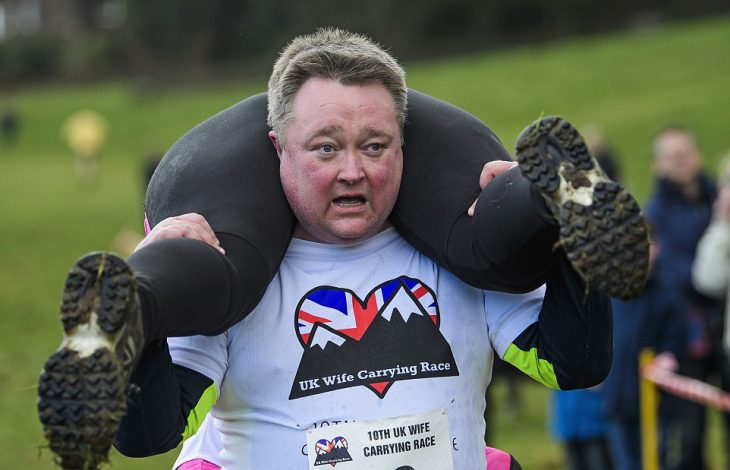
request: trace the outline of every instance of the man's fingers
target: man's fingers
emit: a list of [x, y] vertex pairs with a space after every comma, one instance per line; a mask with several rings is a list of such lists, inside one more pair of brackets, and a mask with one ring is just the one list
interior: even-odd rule
[[[492, 161], [485, 164], [480, 174], [479, 184], [483, 190], [495, 177], [508, 170], [517, 166], [517, 162], [512, 161], [496, 160], [497, 161]], [[469, 216], [473, 216], [477, 200], [475, 200], [469, 208], [467, 212]]]
[[177, 227], [180, 232], [180, 236], [184, 238], [189, 238], [198, 240], [216, 246], [220, 244], [217, 238], [213, 232], [200, 225], [191, 223], [180, 223]]
[[497, 161], [492, 161], [485, 164], [480, 175], [479, 183], [481, 188], [484, 189], [488, 183], [492, 181], [495, 177], [508, 170], [517, 166], [517, 162], [512, 161], [496, 160]]
[[205, 230], [213, 237], [215, 237], [215, 234], [212, 228], [207, 221], [202, 215], [195, 213], [188, 213], [190, 214], [185, 214], [172, 218], [179, 220], [187, 221], [199, 226]]
[[142, 242], [135, 248], [138, 249], [155, 241], [173, 238], [188, 238], [198, 240], [208, 244], [219, 250], [221, 253], [225, 254], [225, 250], [220, 246], [220, 243], [212, 229], [205, 219], [201, 215], [192, 213], [165, 219], [152, 229]]
[[205, 218], [199, 214], [195, 213], [190, 213], [168, 218], [159, 223], [158, 227], [177, 227], [181, 232], [179, 236], [190, 238], [194, 238], [210, 244], [219, 246], [220, 244], [213, 230], [210, 226]]

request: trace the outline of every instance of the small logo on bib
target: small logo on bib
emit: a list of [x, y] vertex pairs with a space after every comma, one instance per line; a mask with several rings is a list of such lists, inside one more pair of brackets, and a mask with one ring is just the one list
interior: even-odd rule
[[347, 441], [344, 437], [338, 436], [332, 440], [322, 439], [318, 440], [315, 446], [315, 450], [317, 455], [314, 466], [317, 466], [329, 464], [334, 467], [338, 463], [352, 461], [352, 459], [348, 451], [348, 445]]

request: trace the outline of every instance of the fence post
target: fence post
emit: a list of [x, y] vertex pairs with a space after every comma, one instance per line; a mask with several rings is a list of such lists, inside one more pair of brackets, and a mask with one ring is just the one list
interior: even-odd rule
[[654, 351], [650, 348], [646, 348], [641, 351], [639, 358], [640, 405], [641, 445], [642, 443], [642, 470], [659, 470], [658, 447], [658, 421], [657, 417], [658, 407], [658, 393], [653, 383], [642, 376], [641, 372], [644, 367], [652, 363], [654, 359]]

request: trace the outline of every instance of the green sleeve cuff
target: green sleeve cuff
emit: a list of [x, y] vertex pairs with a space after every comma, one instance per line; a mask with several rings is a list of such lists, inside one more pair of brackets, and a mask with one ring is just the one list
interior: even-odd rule
[[182, 436], [184, 440], [195, 434], [202, 424], [205, 417], [215, 404], [219, 395], [218, 390], [215, 384], [211, 384], [202, 394], [197, 404], [190, 412], [187, 419], [187, 423]]
[[527, 351], [523, 351], [514, 344], [510, 344], [502, 359], [511, 364], [536, 381], [552, 389], [560, 390], [554, 370], [553, 366], [549, 361], [539, 358], [536, 346]]

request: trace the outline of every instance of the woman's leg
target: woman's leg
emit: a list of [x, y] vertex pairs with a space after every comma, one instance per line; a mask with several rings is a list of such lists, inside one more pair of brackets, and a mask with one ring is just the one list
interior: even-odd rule
[[[468, 283], [480, 288], [511, 292], [527, 292], [544, 283], [546, 273], [554, 262], [553, 247], [558, 239], [557, 227], [541, 196], [516, 168], [496, 178], [482, 191], [479, 186], [479, 175], [486, 162], [497, 160], [511, 160], [510, 156], [494, 133], [477, 118], [454, 106], [419, 92], [409, 90], [408, 123], [405, 129], [404, 168], [399, 197], [391, 217], [392, 223], [411, 244]], [[479, 197], [474, 217], [467, 216], [467, 208]]]
[[191, 212], [202, 214], [214, 230], [226, 252], [224, 256], [198, 242], [187, 240], [156, 242], [134, 254], [128, 259], [133, 271], [140, 274], [140, 296], [145, 304], [145, 321], [149, 339], [196, 334], [209, 334], [222, 331], [239, 321], [256, 306], [276, 272], [289, 244], [294, 225], [294, 217], [284, 195], [279, 178], [279, 160], [268, 136], [266, 94], [257, 94], [219, 113], [200, 124], [177, 141], [160, 162], [149, 184], [145, 202], [145, 210], [148, 221], [153, 227], [165, 218]]
[[[586, 281], [608, 295], [624, 298], [636, 296], [643, 289], [648, 269], [648, 242], [645, 224], [638, 203], [625, 189], [605, 176], [578, 133], [568, 122], [556, 117], [548, 117], [527, 128], [518, 139], [516, 146], [520, 169], [511, 170], [494, 179], [480, 192], [477, 177], [486, 161], [509, 159], [509, 155], [489, 128], [476, 118], [453, 106], [412, 90], [409, 94], [409, 124], [405, 130], [403, 185], [390, 220], [408, 241], [469, 284], [482, 288], [510, 292], [528, 291], [543, 283], [546, 274], [555, 261], [554, 248], [561, 246], [574, 267]], [[467, 216], [467, 208], [479, 196], [474, 217]]]
[[39, 379], [39, 417], [51, 449], [68, 467], [94, 468], [106, 459], [110, 444], [126, 408], [129, 378], [141, 352], [155, 339], [173, 335], [212, 334], [223, 331], [244, 317], [259, 301], [285, 253], [293, 230], [294, 219], [281, 189], [278, 174], [278, 160], [267, 136], [265, 95], [258, 95], [229, 108], [196, 127], [177, 142], [162, 160], [150, 183], [146, 203], [147, 220], [154, 226], [167, 217], [192, 212], [202, 213], [215, 229], [226, 255], [199, 241], [187, 239], [170, 239], [151, 244], [133, 254], [126, 262], [114, 256], [98, 253], [83, 257], [70, 272], [66, 282], [61, 311], [64, 339], [60, 347], [47, 361]]

